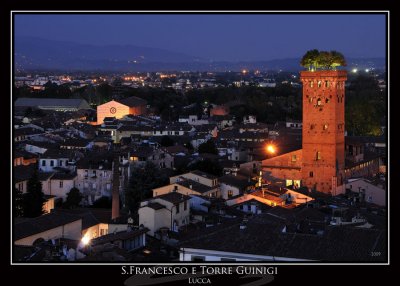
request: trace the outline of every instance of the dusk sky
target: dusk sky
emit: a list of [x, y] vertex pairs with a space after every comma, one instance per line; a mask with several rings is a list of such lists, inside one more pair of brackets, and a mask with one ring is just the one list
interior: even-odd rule
[[54, 40], [59, 40], [98, 45], [109, 45], [113, 44], [124, 45], [128, 44], [147, 47], [161, 48], [209, 59], [234, 61], [239, 60], [264, 60], [300, 57], [307, 50], [314, 48], [322, 50], [337, 50], [341, 52], [347, 57], [384, 57], [386, 49], [386, 32], [385, 15], [359, 15], [355, 14], [335, 15], [307, 15], [249, 14], [245, 15], [235, 14], [198, 15], [178, 14], [171, 15], [139, 14], [119, 14], [97, 15], [93, 14], [63, 15], [20, 14], [15, 16], [15, 36], [31, 36]]

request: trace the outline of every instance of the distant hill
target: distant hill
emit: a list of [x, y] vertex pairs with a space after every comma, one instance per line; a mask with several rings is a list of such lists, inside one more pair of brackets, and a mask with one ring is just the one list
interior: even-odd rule
[[[83, 71], [151, 71], [174, 70], [203, 71], [238, 71], [244, 68], [249, 69], [272, 70], [289, 70], [296, 71], [302, 69], [299, 65], [299, 59], [295, 58], [264, 61], [240, 62], [232, 62], [214, 61], [194, 56], [162, 49], [136, 46], [130, 45], [112, 45], [100, 46], [42, 39], [31, 37], [16, 37], [14, 41], [14, 57], [16, 70], [55, 70], [74, 71], [78, 70]], [[360, 68], [368, 67], [385, 68], [385, 58], [376, 58], [374, 59], [347, 59], [349, 66], [357, 65]]]

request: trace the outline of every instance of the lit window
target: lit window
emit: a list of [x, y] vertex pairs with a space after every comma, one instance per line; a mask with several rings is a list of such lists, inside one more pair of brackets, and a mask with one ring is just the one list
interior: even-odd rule
[[233, 191], [232, 190], [228, 190], [228, 198], [232, 197], [233, 195]]
[[325, 87], [329, 87], [329, 81], [325, 81]]
[[321, 160], [321, 152], [319, 151], [317, 152], [316, 153], [316, 160]]
[[310, 87], [313, 87], [313, 81], [310, 82]]
[[325, 99], [325, 103], [329, 103], [330, 100], [327, 98]]
[[327, 130], [328, 128], [328, 124], [324, 124], [323, 126], [323, 130]]
[[320, 81], [318, 81], [318, 87], [319, 89], [322, 85], [322, 82]]
[[292, 155], [291, 160], [292, 162], [296, 162], [297, 160], [297, 156], [296, 155]]
[[317, 100], [317, 106], [321, 106], [321, 100], [319, 97]]

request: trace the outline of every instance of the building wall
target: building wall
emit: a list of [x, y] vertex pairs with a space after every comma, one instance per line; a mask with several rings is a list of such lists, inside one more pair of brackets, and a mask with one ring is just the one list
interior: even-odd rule
[[17, 240], [13, 244], [18, 245], [32, 246], [35, 240], [42, 238], [45, 240], [55, 239], [62, 238], [66, 238], [76, 240], [81, 240], [81, 235], [82, 221], [80, 218], [79, 220], [69, 223], [68, 224], [51, 229], [34, 235]]
[[358, 177], [367, 176], [371, 176], [375, 175], [380, 172], [380, 161], [378, 157], [374, 159], [366, 162], [360, 163], [352, 167], [350, 167], [345, 169], [345, 178]]
[[39, 163], [38, 167], [41, 172], [55, 172], [54, 168], [56, 167], [60, 167], [68, 169], [72, 171], [74, 171], [75, 167], [73, 166], [68, 165], [67, 162], [70, 160], [67, 158], [41, 158], [39, 162]]
[[42, 190], [45, 195], [52, 195], [51, 190], [51, 181], [49, 177], [47, 180], [43, 180], [43, 182], [41, 179], [42, 186]]
[[170, 213], [169, 211], [165, 209], [155, 210], [146, 206], [139, 208], [139, 225], [143, 225], [148, 228], [149, 228], [149, 230], [148, 234], [152, 236], [154, 236], [154, 232], [158, 231], [161, 227], [171, 228], [171, 218]]
[[[51, 195], [53, 195], [57, 197], [58, 198], [62, 198], [64, 202], [66, 200], [67, 194], [72, 188], [76, 186], [76, 177], [73, 179], [69, 180], [65, 180], [51, 179], [50, 187], [51, 191]], [[61, 187], [60, 182], [62, 182], [62, 186]]]
[[98, 169], [77, 169], [77, 178], [76, 185], [84, 197], [84, 198], [88, 204], [92, 204], [96, 200], [103, 196], [111, 197], [112, 187], [112, 170]]
[[[262, 167], [264, 175], [268, 175], [279, 179], [286, 180], [286, 179], [291, 180], [301, 180], [302, 178], [301, 168], [303, 159], [303, 153], [302, 149], [291, 152], [282, 155], [267, 159], [262, 161]], [[267, 174], [264, 173], [267, 172]]]
[[53, 197], [54, 198], [50, 198], [44, 203], [43, 208], [44, 212], [46, 213], [50, 213], [52, 209], [54, 209], [55, 198]]
[[216, 106], [210, 110], [210, 116], [219, 115], [228, 115], [229, 113], [229, 107], [224, 106], [220, 105], [222, 106]]
[[[151, 230], [147, 234], [154, 236], [154, 232], [158, 231], [161, 227], [165, 227], [171, 229], [171, 224], [174, 224], [175, 221], [178, 228], [189, 223], [190, 221], [190, 199], [187, 203], [187, 208], [185, 211], [183, 202], [179, 204], [179, 213], [176, 213], [176, 207], [171, 203], [166, 201], [159, 198], [153, 198], [151, 202], [157, 202], [167, 207], [157, 210], [150, 208], [145, 205], [148, 202], [142, 202], [142, 205], [138, 212], [139, 214], [139, 225], [143, 224], [143, 225]], [[171, 216], [171, 211], [172, 213], [172, 219]]]
[[[347, 77], [346, 71], [301, 71], [301, 78], [303, 85], [303, 159], [302, 170], [303, 184], [310, 188], [314, 188], [319, 191], [331, 193], [336, 185], [342, 185], [344, 181], [344, 161], [345, 157], [344, 144], [344, 134], [345, 128], [344, 124], [345, 84]], [[321, 159], [317, 160], [317, 152], [320, 152]], [[328, 127], [324, 131], [324, 124]]]
[[27, 191], [27, 181], [29, 180], [25, 180], [17, 183], [15, 183], [15, 188], [22, 192], [22, 193], [26, 193]]
[[101, 105], [97, 106], [97, 124], [102, 124], [104, 120], [105, 117], [116, 117], [118, 120], [126, 115], [130, 114], [130, 110], [129, 106], [126, 106], [120, 103], [113, 100], [111, 101]]
[[190, 207], [193, 209], [205, 212], [208, 212], [208, 207], [204, 204], [210, 205], [210, 203], [209, 201], [202, 198], [198, 196], [192, 195], [191, 196], [190, 203]]
[[126, 231], [128, 229], [128, 225], [126, 224], [108, 224], [108, 233], [112, 233], [117, 232]]
[[358, 179], [360, 180], [353, 181], [346, 184], [346, 188], [350, 189], [355, 192], [358, 192], [361, 188], [361, 190], [365, 189], [365, 201], [371, 203], [381, 206], [386, 206], [386, 190], [382, 188], [369, 183], [362, 179]]
[[240, 194], [240, 189], [234, 186], [228, 185], [230, 184], [221, 183], [220, 185], [221, 197], [225, 199], [229, 199], [230, 197], [228, 195], [229, 191], [232, 191], [232, 196], [235, 196]]

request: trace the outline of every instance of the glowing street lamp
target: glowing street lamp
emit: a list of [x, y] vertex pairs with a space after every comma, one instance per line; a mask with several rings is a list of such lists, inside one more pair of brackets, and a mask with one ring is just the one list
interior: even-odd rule
[[275, 154], [276, 152], [276, 147], [274, 145], [270, 144], [266, 146], [266, 151], [271, 154]]
[[84, 246], [88, 245], [90, 241], [90, 239], [88, 235], [86, 235], [81, 239], [81, 243], [82, 242]]

